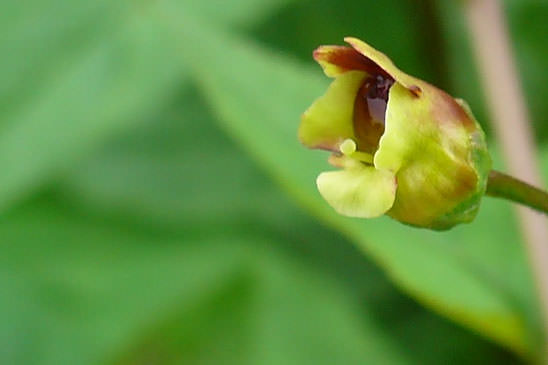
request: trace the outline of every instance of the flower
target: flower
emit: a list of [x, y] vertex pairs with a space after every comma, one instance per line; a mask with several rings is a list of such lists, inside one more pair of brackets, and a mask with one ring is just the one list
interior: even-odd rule
[[329, 163], [342, 169], [321, 173], [317, 179], [318, 190], [325, 200], [340, 214], [352, 217], [372, 218], [385, 214], [406, 224], [440, 230], [447, 229], [457, 224], [473, 220], [486, 189], [487, 175], [491, 166], [491, 160], [487, 151], [484, 134], [466, 103], [423, 81], [406, 74], [398, 69], [387, 56], [358, 39], [349, 37], [344, 40], [352, 46], [321, 46], [314, 51], [314, 58], [322, 67], [327, 76], [334, 78], [326, 93], [318, 99], [303, 114], [299, 131], [299, 139], [306, 147], [331, 151]]

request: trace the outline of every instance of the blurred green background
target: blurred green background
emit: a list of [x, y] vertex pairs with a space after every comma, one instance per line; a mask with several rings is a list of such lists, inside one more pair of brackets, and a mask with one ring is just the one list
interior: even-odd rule
[[[364, 222], [335, 215], [315, 190], [314, 177], [328, 167], [325, 153], [305, 150], [295, 140], [300, 115], [329, 83], [310, 55], [319, 44], [340, 44], [345, 35], [360, 37], [386, 53], [403, 69], [468, 100], [485, 129], [490, 130], [459, 1], [411, 0], [224, 0], [95, 0], [1, 1], [0, 10], [0, 364], [407, 364], [518, 363], [538, 361], [543, 340], [539, 311], [520, 233], [510, 204], [486, 198], [476, 222], [442, 233], [410, 228], [384, 217]], [[544, 176], [548, 177], [548, 51], [547, 0], [506, 0], [504, 4], [538, 142]], [[497, 168], [504, 169], [496, 149], [496, 141], [489, 135]]]

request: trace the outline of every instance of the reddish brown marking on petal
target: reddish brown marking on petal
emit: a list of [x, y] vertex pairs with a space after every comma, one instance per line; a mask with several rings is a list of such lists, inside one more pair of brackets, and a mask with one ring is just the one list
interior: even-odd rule
[[324, 142], [313, 145], [305, 145], [307, 148], [312, 149], [322, 150], [330, 152], [336, 153], [340, 152], [337, 146], [338, 146], [339, 142], [333, 142], [329, 141], [331, 142]]
[[335, 167], [343, 168], [344, 166], [344, 158], [342, 154], [340, 153], [334, 153], [330, 155], [328, 159], [328, 163]]
[[435, 87], [436, 86], [429, 85], [431, 92], [435, 98], [432, 107], [432, 111], [436, 120], [442, 121], [448, 121], [460, 124], [468, 130], [471, 131], [476, 130], [476, 126], [473, 120], [469, 116], [462, 106], [458, 104], [454, 98], [442, 90]]
[[473, 168], [467, 165], [462, 165], [455, 169], [454, 174], [452, 178], [454, 182], [454, 189], [449, 199], [454, 199], [458, 201], [474, 192], [476, 188], [478, 177]]
[[422, 90], [419, 86], [415, 85], [410, 85], [408, 89], [415, 97], [420, 97], [421, 93], [422, 95]]
[[353, 48], [344, 46], [334, 46], [331, 48], [327, 49], [320, 47], [314, 51], [313, 55], [315, 59], [327, 62], [337, 66], [345, 71], [352, 71], [354, 70], [367, 72], [370, 75], [381, 75], [387, 78], [391, 78], [388, 74], [374, 62], [357, 51]]

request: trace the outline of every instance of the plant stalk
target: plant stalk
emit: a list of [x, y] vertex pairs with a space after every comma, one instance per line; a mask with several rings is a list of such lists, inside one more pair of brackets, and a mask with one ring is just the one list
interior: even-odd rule
[[486, 194], [493, 197], [502, 198], [508, 200], [527, 206], [543, 213], [548, 214], [548, 192], [542, 190], [522, 181], [498, 171], [492, 170], [489, 175]]

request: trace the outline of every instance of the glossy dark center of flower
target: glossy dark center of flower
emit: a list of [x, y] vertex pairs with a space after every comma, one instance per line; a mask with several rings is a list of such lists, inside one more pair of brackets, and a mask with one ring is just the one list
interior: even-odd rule
[[356, 141], [358, 150], [369, 153], [373, 153], [377, 150], [380, 138], [384, 132], [385, 124], [385, 117], [389, 91], [394, 82], [392, 78], [379, 75], [375, 75], [366, 78], [360, 88], [355, 99], [354, 106], [353, 123], [354, 131], [357, 141]]

